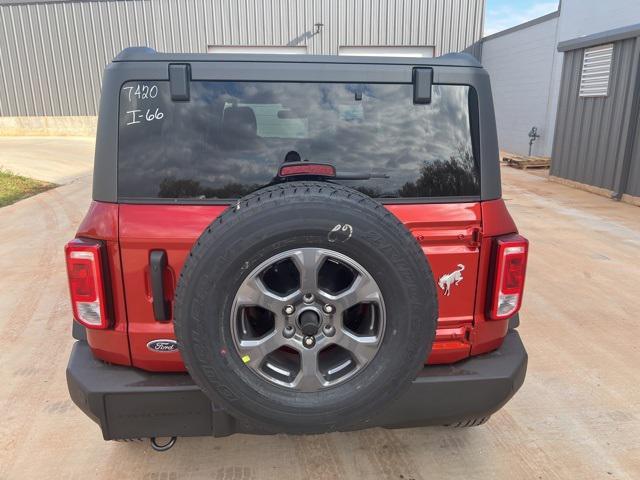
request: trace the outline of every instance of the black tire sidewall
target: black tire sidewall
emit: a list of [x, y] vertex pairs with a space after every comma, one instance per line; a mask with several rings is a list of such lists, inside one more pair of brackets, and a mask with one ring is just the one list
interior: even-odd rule
[[[294, 433], [309, 433], [336, 430], [367, 422], [373, 413], [407, 387], [428, 355], [435, 332], [437, 305], [433, 277], [422, 251], [407, 247], [406, 243], [414, 240], [406, 230], [400, 232], [405, 238], [399, 238], [398, 225], [393, 221], [382, 221], [379, 209], [356, 208], [360, 205], [338, 197], [328, 204], [325, 198], [306, 198], [300, 202], [286, 202], [273, 209], [266, 203], [245, 212], [235, 212], [232, 221], [217, 224], [205, 232], [194, 247], [185, 267], [188, 272], [181, 280], [176, 297], [176, 331], [182, 355], [192, 377], [213, 400], [223, 403], [234, 415], [260, 424], [265, 428]], [[272, 384], [244, 365], [234, 346], [230, 321], [234, 298], [245, 277], [261, 263], [281, 252], [312, 246], [335, 251], [354, 259], [374, 278], [382, 293], [386, 311], [385, 333], [377, 355], [363, 370], [344, 382], [317, 392], [298, 392]], [[349, 224], [353, 229], [352, 237], [345, 241], [330, 241], [328, 234], [338, 224]]]

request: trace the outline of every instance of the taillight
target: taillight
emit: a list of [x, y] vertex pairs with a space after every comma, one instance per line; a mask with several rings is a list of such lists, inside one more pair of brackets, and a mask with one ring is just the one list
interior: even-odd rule
[[109, 319], [105, 292], [104, 249], [102, 242], [96, 240], [82, 239], [74, 239], [65, 246], [65, 252], [72, 308], [75, 320], [88, 328], [97, 329], [105, 329], [109, 327]]
[[313, 176], [336, 177], [336, 171], [333, 165], [302, 162], [295, 162], [297, 163], [281, 166], [279, 173], [279, 177], [296, 176]]
[[492, 319], [506, 319], [515, 314], [521, 307], [524, 286], [528, 249], [528, 241], [520, 235], [509, 235], [496, 239], [494, 280], [489, 314]]

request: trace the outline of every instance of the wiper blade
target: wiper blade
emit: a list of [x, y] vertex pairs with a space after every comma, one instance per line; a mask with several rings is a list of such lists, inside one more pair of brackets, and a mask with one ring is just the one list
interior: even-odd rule
[[368, 173], [350, 172], [345, 172], [341, 173], [337, 173], [333, 178], [343, 180], [367, 180], [375, 178], [390, 178], [389, 175], [385, 174], [369, 172]]

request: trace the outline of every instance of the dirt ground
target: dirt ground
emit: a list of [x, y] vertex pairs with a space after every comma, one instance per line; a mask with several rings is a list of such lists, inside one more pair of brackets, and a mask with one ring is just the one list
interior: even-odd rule
[[[71, 238], [90, 201], [90, 177], [86, 175], [62, 186], [0, 210], [0, 363], [5, 380], [0, 383], [0, 479], [49, 478], [137, 478], [167, 480], [187, 478], [308, 480], [342, 478], [375, 479], [479, 478], [566, 479], [640, 479], [640, 209], [557, 184], [521, 171], [503, 168], [504, 196], [521, 232], [531, 240], [530, 262], [520, 332], [530, 354], [528, 376], [519, 394], [484, 426], [468, 429], [426, 428], [389, 431], [384, 429], [303, 437], [238, 435], [222, 439], [202, 438], [179, 439], [173, 450], [163, 454], [153, 452], [147, 443], [103, 442], [98, 427], [72, 404], [66, 391], [65, 368], [72, 341], [62, 246]], [[48, 155], [65, 159], [68, 139], [48, 144]]]

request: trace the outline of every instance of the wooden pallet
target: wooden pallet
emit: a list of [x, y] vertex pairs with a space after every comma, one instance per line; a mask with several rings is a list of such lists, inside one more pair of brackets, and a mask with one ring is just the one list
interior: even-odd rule
[[548, 157], [530, 156], [532, 157], [514, 154], [506, 154], [502, 156], [502, 161], [508, 165], [518, 169], [541, 168], [550, 168], [550, 158]]

